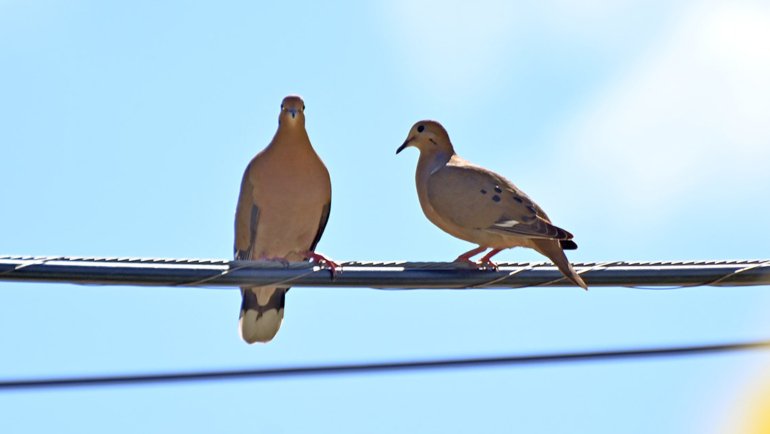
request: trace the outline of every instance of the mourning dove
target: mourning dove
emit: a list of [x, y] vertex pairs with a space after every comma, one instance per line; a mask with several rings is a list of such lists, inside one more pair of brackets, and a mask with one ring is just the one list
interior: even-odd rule
[[[299, 96], [288, 96], [282, 101], [277, 132], [268, 146], [254, 157], [246, 168], [242, 181], [235, 217], [235, 258], [241, 260], [270, 260], [284, 263], [309, 259], [328, 264], [334, 269], [335, 264], [321, 255], [314, 252], [328, 221], [331, 203], [331, 185], [328, 171], [314, 150], [305, 129], [304, 102]], [[278, 332], [284, 313], [285, 295], [289, 288], [284, 286], [265, 286], [261, 287], [241, 287], [242, 301], [239, 323], [241, 337], [249, 343], [270, 341]]]
[[397, 154], [407, 147], [413, 146], [419, 149], [420, 155], [416, 171], [416, 186], [421, 207], [429, 220], [441, 229], [457, 238], [477, 244], [477, 247], [459, 256], [455, 261], [472, 263], [470, 258], [491, 248], [492, 250], [479, 260], [481, 265], [496, 267], [491, 258], [503, 249], [520, 246], [532, 248], [550, 259], [567, 278], [578, 286], [587, 289], [587, 285], [571, 266], [563, 251], [577, 248], [570, 233], [552, 224], [544, 211], [512, 183], [500, 175], [462, 159], [455, 152], [447, 132], [442, 125], [435, 121], [425, 120], [416, 123], [411, 129], [405, 141], [397, 150]]

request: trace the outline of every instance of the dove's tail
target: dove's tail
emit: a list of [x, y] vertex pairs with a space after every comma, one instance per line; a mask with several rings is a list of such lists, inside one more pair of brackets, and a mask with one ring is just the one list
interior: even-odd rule
[[568, 279], [577, 285], [586, 290], [589, 288], [580, 276], [576, 273], [563, 251], [560, 242], [558, 241], [542, 239], [533, 239], [534, 249], [550, 259], [565, 276]]
[[289, 288], [259, 287], [241, 288], [243, 298], [241, 308], [239, 322], [240, 334], [243, 340], [250, 344], [256, 342], [268, 342], [273, 339], [280, 327], [284, 315], [285, 295]]

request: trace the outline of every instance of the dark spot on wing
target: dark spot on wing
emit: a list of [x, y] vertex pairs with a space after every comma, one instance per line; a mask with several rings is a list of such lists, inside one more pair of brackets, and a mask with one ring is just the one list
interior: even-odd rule
[[502, 190], [497, 184], [494, 188], [495, 192], [500, 193], [502, 193]]
[[562, 249], [567, 250], [574, 250], [578, 248], [577, 244], [574, 241], [570, 240], [560, 240], [560, 245]]
[[488, 192], [484, 189], [481, 189], [480, 192], [481, 194], [485, 194]]
[[531, 213], [536, 214], [536, 210], [533, 206], [529, 205], [527, 205], [527, 208]]
[[501, 198], [499, 197], [501, 196], [496, 195], [492, 196], [492, 200], [496, 202], [500, 202]]
[[517, 203], [523, 203], [523, 199], [519, 197], [514, 195], [513, 198]]

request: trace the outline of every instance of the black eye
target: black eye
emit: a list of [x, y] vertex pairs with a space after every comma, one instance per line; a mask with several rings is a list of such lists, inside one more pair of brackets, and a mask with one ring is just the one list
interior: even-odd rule
[[304, 111], [305, 110], [305, 106], [304, 104], [302, 110]]
[[420, 133], [422, 133], [424, 130], [425, 129], [424, 125], [420, 125], [417, 127], [417, 131]]
[[281, 106], [281, 110], [285, 109], [284, 108], [284, 104], [282, 102]]

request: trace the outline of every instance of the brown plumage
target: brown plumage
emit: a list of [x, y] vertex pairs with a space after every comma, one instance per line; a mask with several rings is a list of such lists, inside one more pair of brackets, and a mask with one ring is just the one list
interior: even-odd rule
[[488, 249], [493, 249], [481, 259], [481, 264], [494, 267], [491, 258], [501, 250], [518, 246], [532, 248], [550, 259], [567, 278], [582, 288], [587, 289], [585, 282], [574, 270], [565, 255], [562, 249], [574, 249], [578, 247], [572, 240], [572, 234], [552, 224], [545, 212], [510, 181], [496, 173], [462, 159], [455, 152], [446, 130], [438, 122], [426, 120], [415, 123], [404, 144], [398, 148], [397, 153], [409, 146], [417, 147], [420, 152], [416, 173], [416, 183], [419, 200], [426, 217], [437, 226], [449, 234], [480, 246], [458, 257], [456, 261], [470, 262], [470, 258]]
[[[300, 261], [310, 258], [325, 260], [322, 256], [313, 253], [327, 223], [331, 204], [331, 187], [329, 174], [325, 166], [314, 150], [305, 129], [304, 102], [299, 96], [288, 96], [282, 101], [278, 129], [270, 144], [253, 158], [246, 169], [243, 178], [235, 216], [235, 259], [254, 260]], [[270, 341], [276, 334], [282, 321], [287, 287], [242, 287], [243, 298], [239, 321], [241, 337], [248, 343]]]

